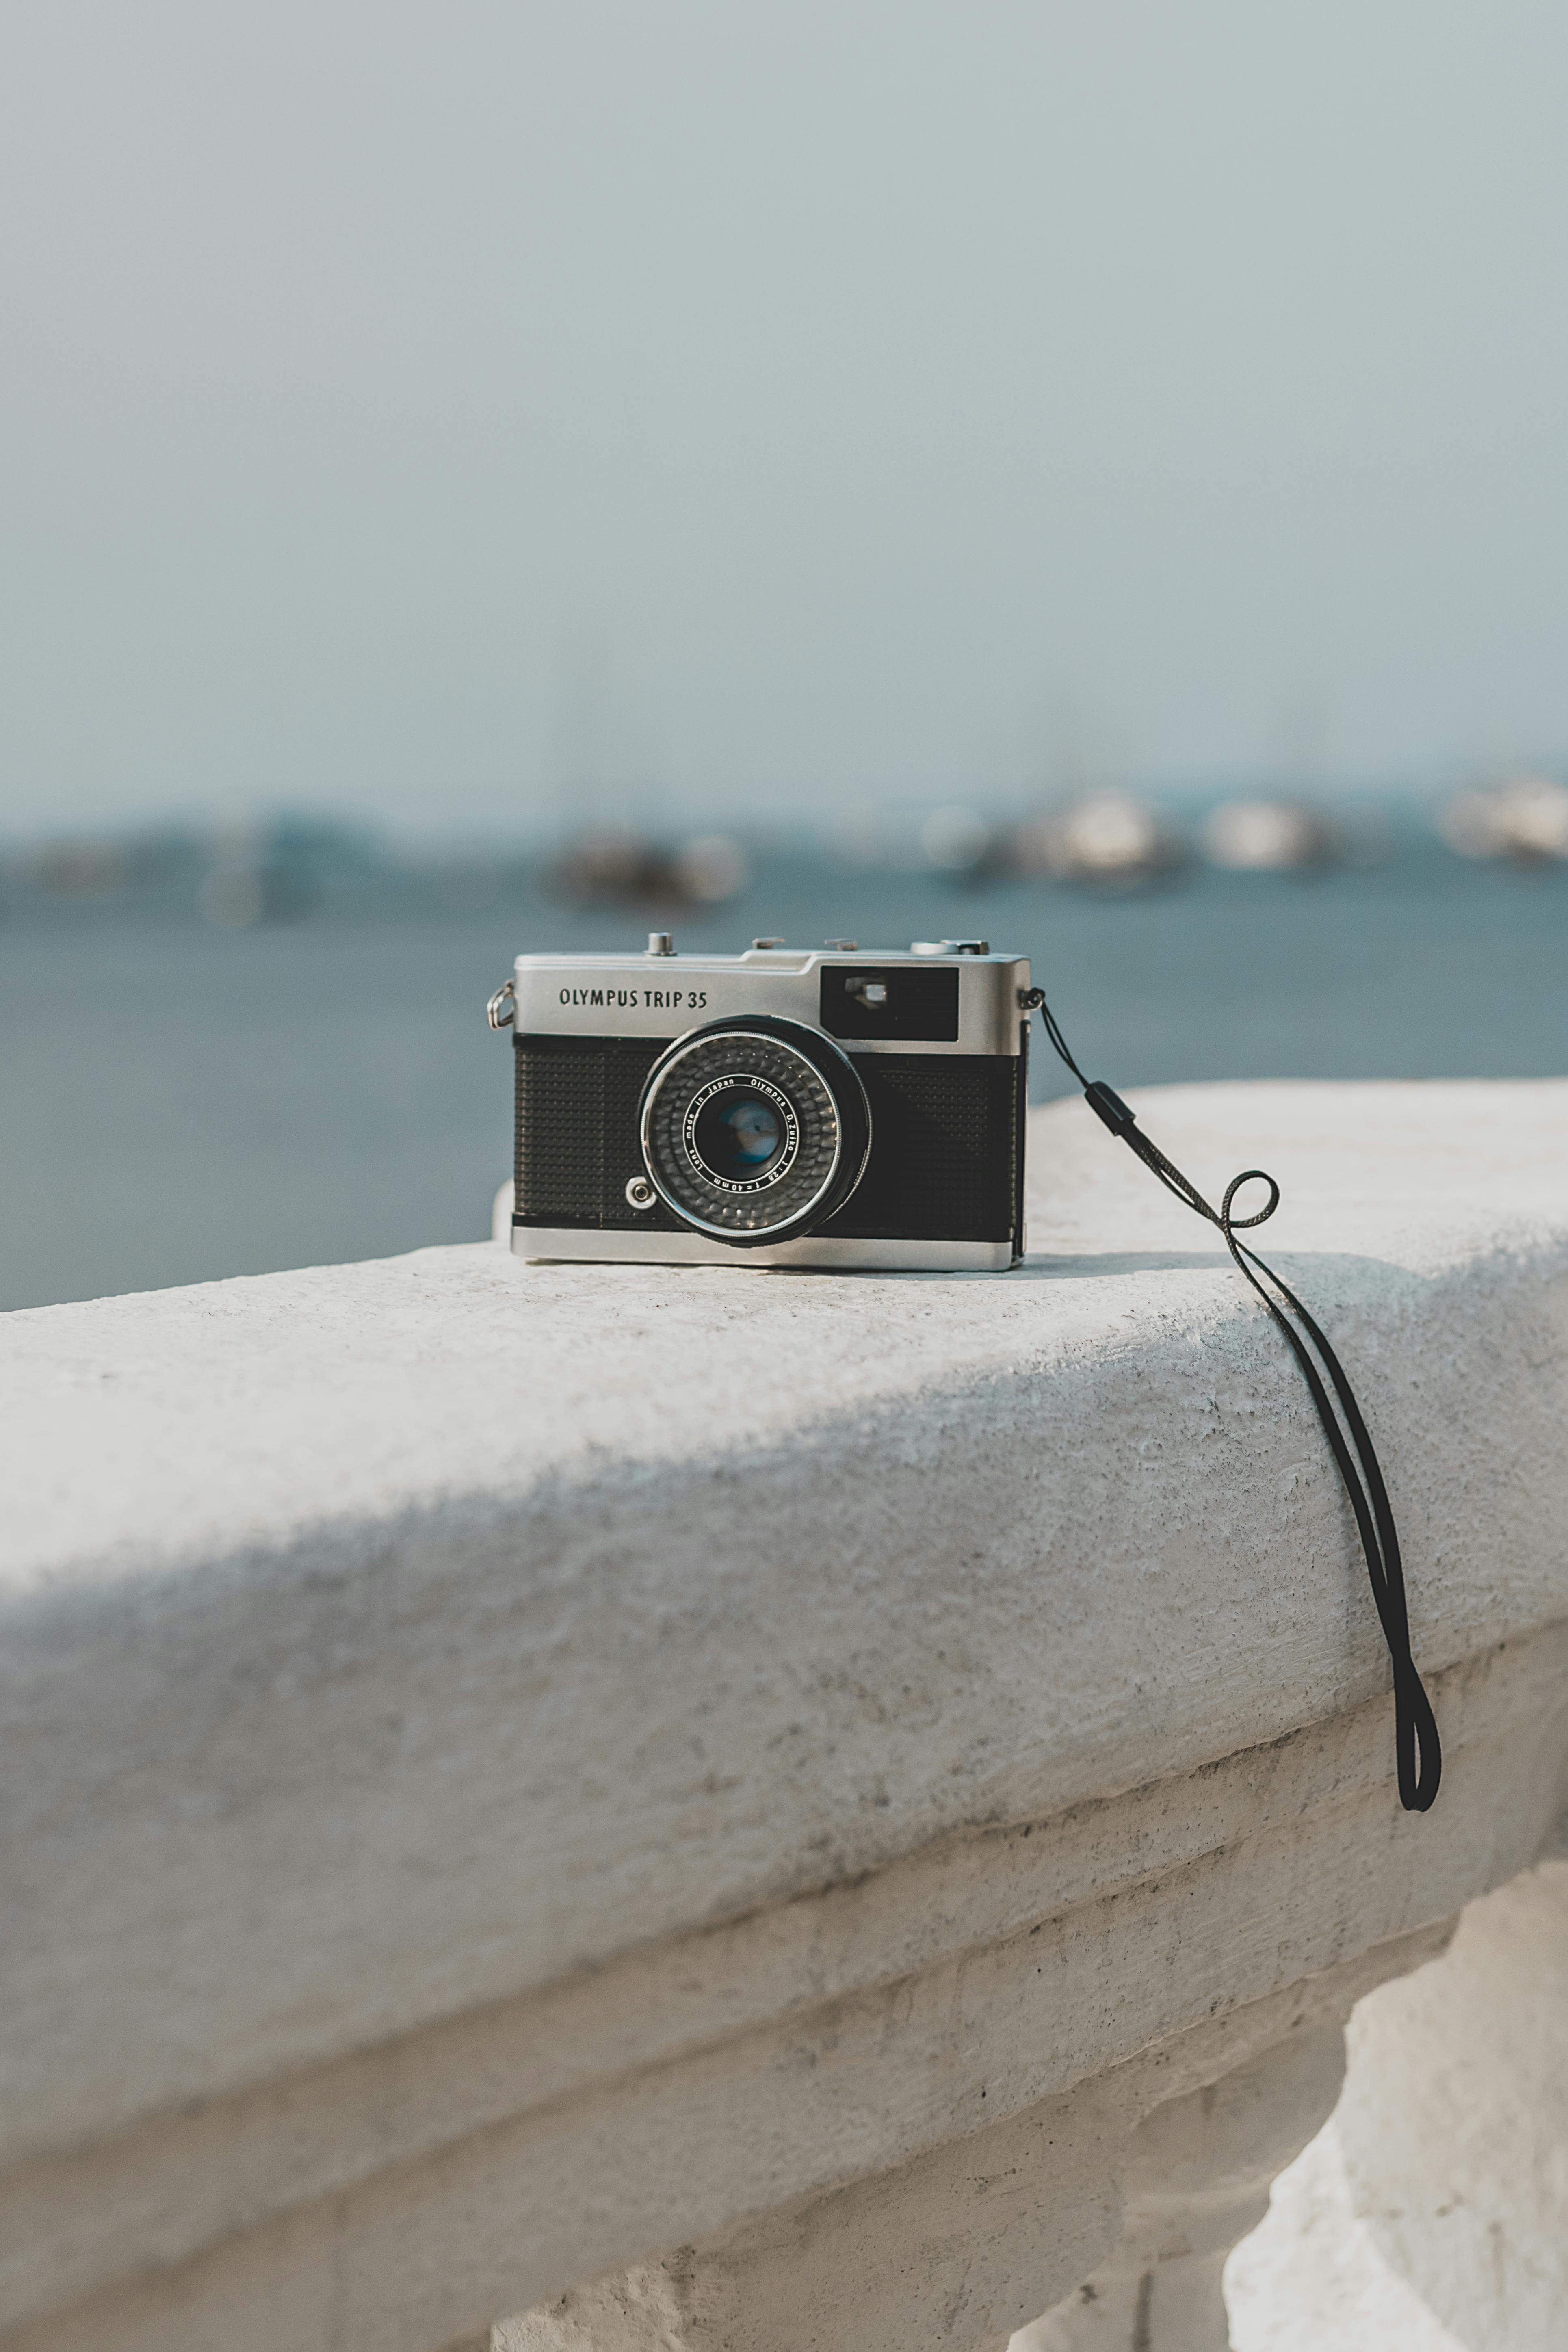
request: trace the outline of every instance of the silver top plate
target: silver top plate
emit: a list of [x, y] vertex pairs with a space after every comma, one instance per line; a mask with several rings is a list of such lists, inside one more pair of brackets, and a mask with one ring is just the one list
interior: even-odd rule
[[1018, 999], [1031, 983], [1028, 959], [1005, 953], [953, 951], [923, 943], [919, 949], [752, 949], [740, 955], [651, 953], [519, 955], [514, 971], [517, 1033], [671, 1038], [714, 1020], [767, 1013], [823, 1029], [823, 973], [888, 972], [887, 997], [875, 1002], [867, 1027], [896, 999], [899, 973], [952, 972], [957, 980], [956, 1036], [880, 1035], [829, 1029], [847, 1053], [1017, 1055], [1026, 1017]]

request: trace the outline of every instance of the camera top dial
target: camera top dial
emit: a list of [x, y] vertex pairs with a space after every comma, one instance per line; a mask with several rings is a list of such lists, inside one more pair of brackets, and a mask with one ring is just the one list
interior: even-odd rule
[[639, 1117], [641, 1145], [649, 1178], [667, 1204], [687, 1225], [736, 1247], [756, 1246], [806, 1234], [847, 1201], [864, 1170], [870, 1145], [870, 1120], [863, 1086], [847, 1055], [821, 1033], [774, 1016], [758, 1015], [710, 1024], [678, 1039], [654, 1064], [643, 1090]]

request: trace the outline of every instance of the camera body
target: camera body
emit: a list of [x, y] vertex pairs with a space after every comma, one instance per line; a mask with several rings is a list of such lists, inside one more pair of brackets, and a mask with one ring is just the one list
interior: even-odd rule
[[762, 941], [742, 955], [677, 955], [667, 934], [652, 934], [646, 954], [519, 956], [512, 980], [517, 1143], [510, 1247], [526, 1258], [840, 1267], [1004, 1270], [1023, 1256], [1029, 964], [978, 940], [917, 943], [908, 950], [863, 951], [847, 941], [805, 951]]

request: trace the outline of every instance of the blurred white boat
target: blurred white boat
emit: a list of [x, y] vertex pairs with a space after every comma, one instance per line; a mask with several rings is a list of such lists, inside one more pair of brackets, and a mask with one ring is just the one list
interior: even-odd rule
[[568, 845], [546, 870], [545, 887], [551, 896], [572, 906], [679, 908], [722, 904], [739, 894], [750, 878], [750, 864], [742, 844], [726, 835], [700, 835], [673, 851], [629, 830], [608, 829], [581, 835]]
[[1319, 812], [1292, 802], [1266, 798], [1246, 798], [1222, 803], [1210, 813], [1203, 830], [1204, 850], [1212, 863], [1229, 871], [1285, 872], [1325, 863], [1334, 853], [1335, 844], [1330, 825]]
[[1447, 844], [1463, 856], [1473, 858], [1506, 858], [1523, 865], [1568, 860], [1568, 788], [1544, 778], [1525, 775], [1491, 787], [1461, 793], [1449, 802], [1439, 822]]
[[1180, 863], [1183, 853], [1180, 843], [1146, 803], [1121, 791], [1089, 793], [1063, 809], [1025, 822], [1013, 839], [1013, 863], [1021, 872], [1044, 874], [1057, 879], [1086, 881], [1125, 887], [1145, 881]]

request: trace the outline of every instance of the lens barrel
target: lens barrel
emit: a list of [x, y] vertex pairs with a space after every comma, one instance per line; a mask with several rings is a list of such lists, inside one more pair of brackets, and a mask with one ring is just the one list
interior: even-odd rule
[[706, 1235], [742, 1250], [799, 1237], [815, 1230], [849, 1199], [864, 1170], [870, 1148], [870, 1117], [863, 1086], [848, 1056], [821, 1032], [774, 1016], [759, 1014], [713, 1022], [678, 1039], [652, 1066], [639, 1105], [640, 1139], [647, 1171], [662, 1199], [682, 1222]]

